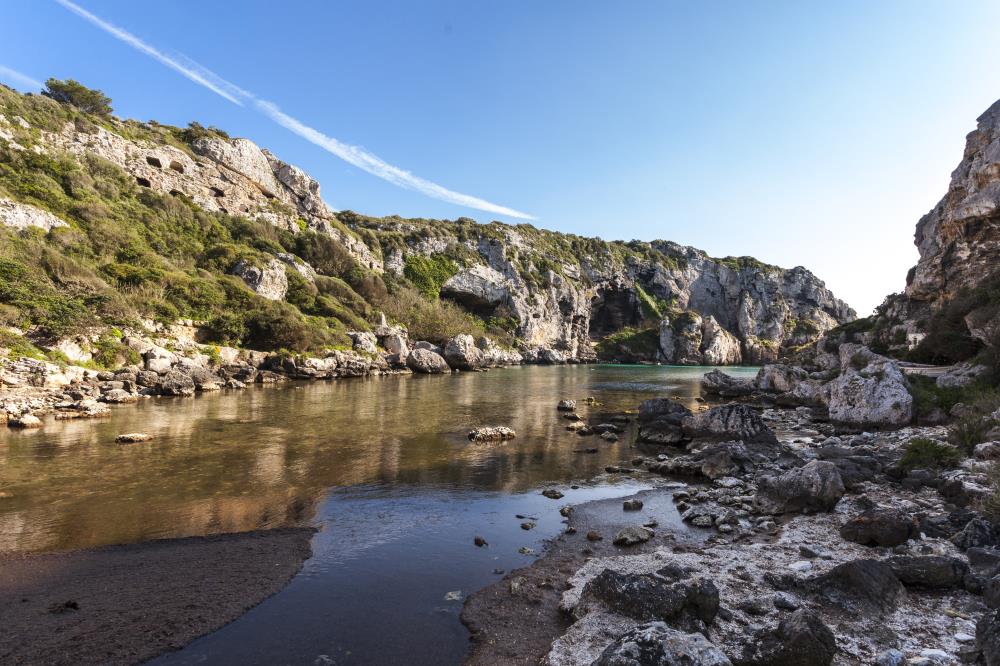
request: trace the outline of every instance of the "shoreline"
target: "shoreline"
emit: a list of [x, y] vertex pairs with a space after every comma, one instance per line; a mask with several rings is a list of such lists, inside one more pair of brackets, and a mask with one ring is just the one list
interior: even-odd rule
[[0, 555], [0, 663], [45, 666], [99, 664], [136, 664], [180, 648], [199, 637], [221, 628], [285, 587], [311, 555], [311, 538], [317, 531], [312, 526], [150, 541], [66, 552]]

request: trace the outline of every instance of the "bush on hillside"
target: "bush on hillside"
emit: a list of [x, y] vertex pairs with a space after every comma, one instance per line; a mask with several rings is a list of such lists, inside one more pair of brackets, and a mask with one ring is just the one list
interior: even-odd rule
[[62, 80], [51, 78], [46, 81], [42, 95], [63, 103], [69, 104], [86, 113], [106, 117], [112, 115], [111, 99], [99, 90], [89, 88], [72, 79]]

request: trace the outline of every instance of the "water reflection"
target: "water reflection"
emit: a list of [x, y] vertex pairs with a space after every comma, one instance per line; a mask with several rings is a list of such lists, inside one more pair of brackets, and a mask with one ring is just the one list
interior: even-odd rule
[[[596, 412], [634, 408], [640, 399], [655, 394], [674, 396], [693, 404], [704, 369], [624, 366], [570, 366], [566, 367], [525, 367], [441, 377], [390, 377], [253, 387], [247, 391], [199, 395], [193, 399], [153, 399], [115, 409], [112, 418], [99, 421], [46, 421], [43, 431], [0, 431], [0, 551], [60, 550], [167, 537], [238, 531], [301, 523], [310, 520], [317, 502], [334, 487], [418, 485], [447, 490], [520, 491], [548, 482], [588, 477], [628, 456], [628, 437], [614, 444], [569, 433], [553, 407], [559, 399], [594, 396], [603, 404]], [[470, 428], [491, 424], [511, 425], [519, 437], [501, 446], [469, 444], [465, 436]], [[128, 445], [114, 444], [117, 433], [144, 431], [155, 436], [152, 442]], [[597, 455], [579, 454], [574, 449], [597, 446]]]

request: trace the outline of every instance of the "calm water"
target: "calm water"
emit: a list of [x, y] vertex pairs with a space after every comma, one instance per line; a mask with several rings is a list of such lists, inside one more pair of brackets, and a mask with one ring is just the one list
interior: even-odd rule
[[[644, 486], [641, 480], [597, 479], [605, 466], [635, 457], [626, 435], [617, 444], [569, 433], [554, 406], [559, 399], [595, 396], [602, 405], [592, 412], [634, 409], [643, 398], [664, 395], [694, 403], [700, 378], [707, 369], [633, 366], [524, 367], [443, 377], [410, 376], [257, 386], [246, 391], [199, 395], [193, 399], [154, 399], [116, 408], [111, 420], [48, 422], [42, 431], [0, 431], [0, 551], [45, 551], [317, 522], [323, 528], [313, 540], [314, 556], [288, 587], [235, 622], [157, 663], [292, 664], [459, 663], [467, 648], [467, 634], [457, 619], [463, 596], [496, 580], [494, 569], [522, 566], [532, 558], [517, 552], [522, 545], [536, 550], [560, 529], [559, 505], [632, 493]], [[501, 445], [471, 444], [465, 434], [479, 425], [510, 425], [518, 438]], [[116, 434], [133, 431], [150, 432], [155, 440], [144, 444], [115, 445]], [[556, 503], [538, 495], [540, 487], [555, 483], [567, 496]], [[522, 531], [516, 513], [537, 518], [536, 530]], [[470, 544], [477, 533], [487, 538], [491, 547], [479, 549]], [[573, 451], [587, 446], [600, 448], [596, 455]], [[752, 374], [754, 369], [729, 369], [736, 374]]]

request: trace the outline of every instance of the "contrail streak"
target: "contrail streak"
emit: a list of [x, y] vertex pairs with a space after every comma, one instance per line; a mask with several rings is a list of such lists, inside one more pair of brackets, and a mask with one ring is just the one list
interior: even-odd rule
[[462, 206], [515, 218], [534, 220], [532, 215], [473, 196], [453, 191], [386, 162], [364, 148], [344, 143], [313, 128], [285, 113], [275, 104], [239, 87], [184, 56], [169, 56], [130, 33], [96, 16], [69, 0], [54, 0], [59, 4], [135, 49], [151, 57], [232, 103], [243, 106], [245, 101], [253, 101], [253, 107], [279, 125], [354, 166], [398, 186], [419, 192], [427, 196]]
[[44, 87], [44, 84], [18, 71], [0, 64], [0, 79], [4, 79], [17, 84], [26, 88], [40, 89]]

